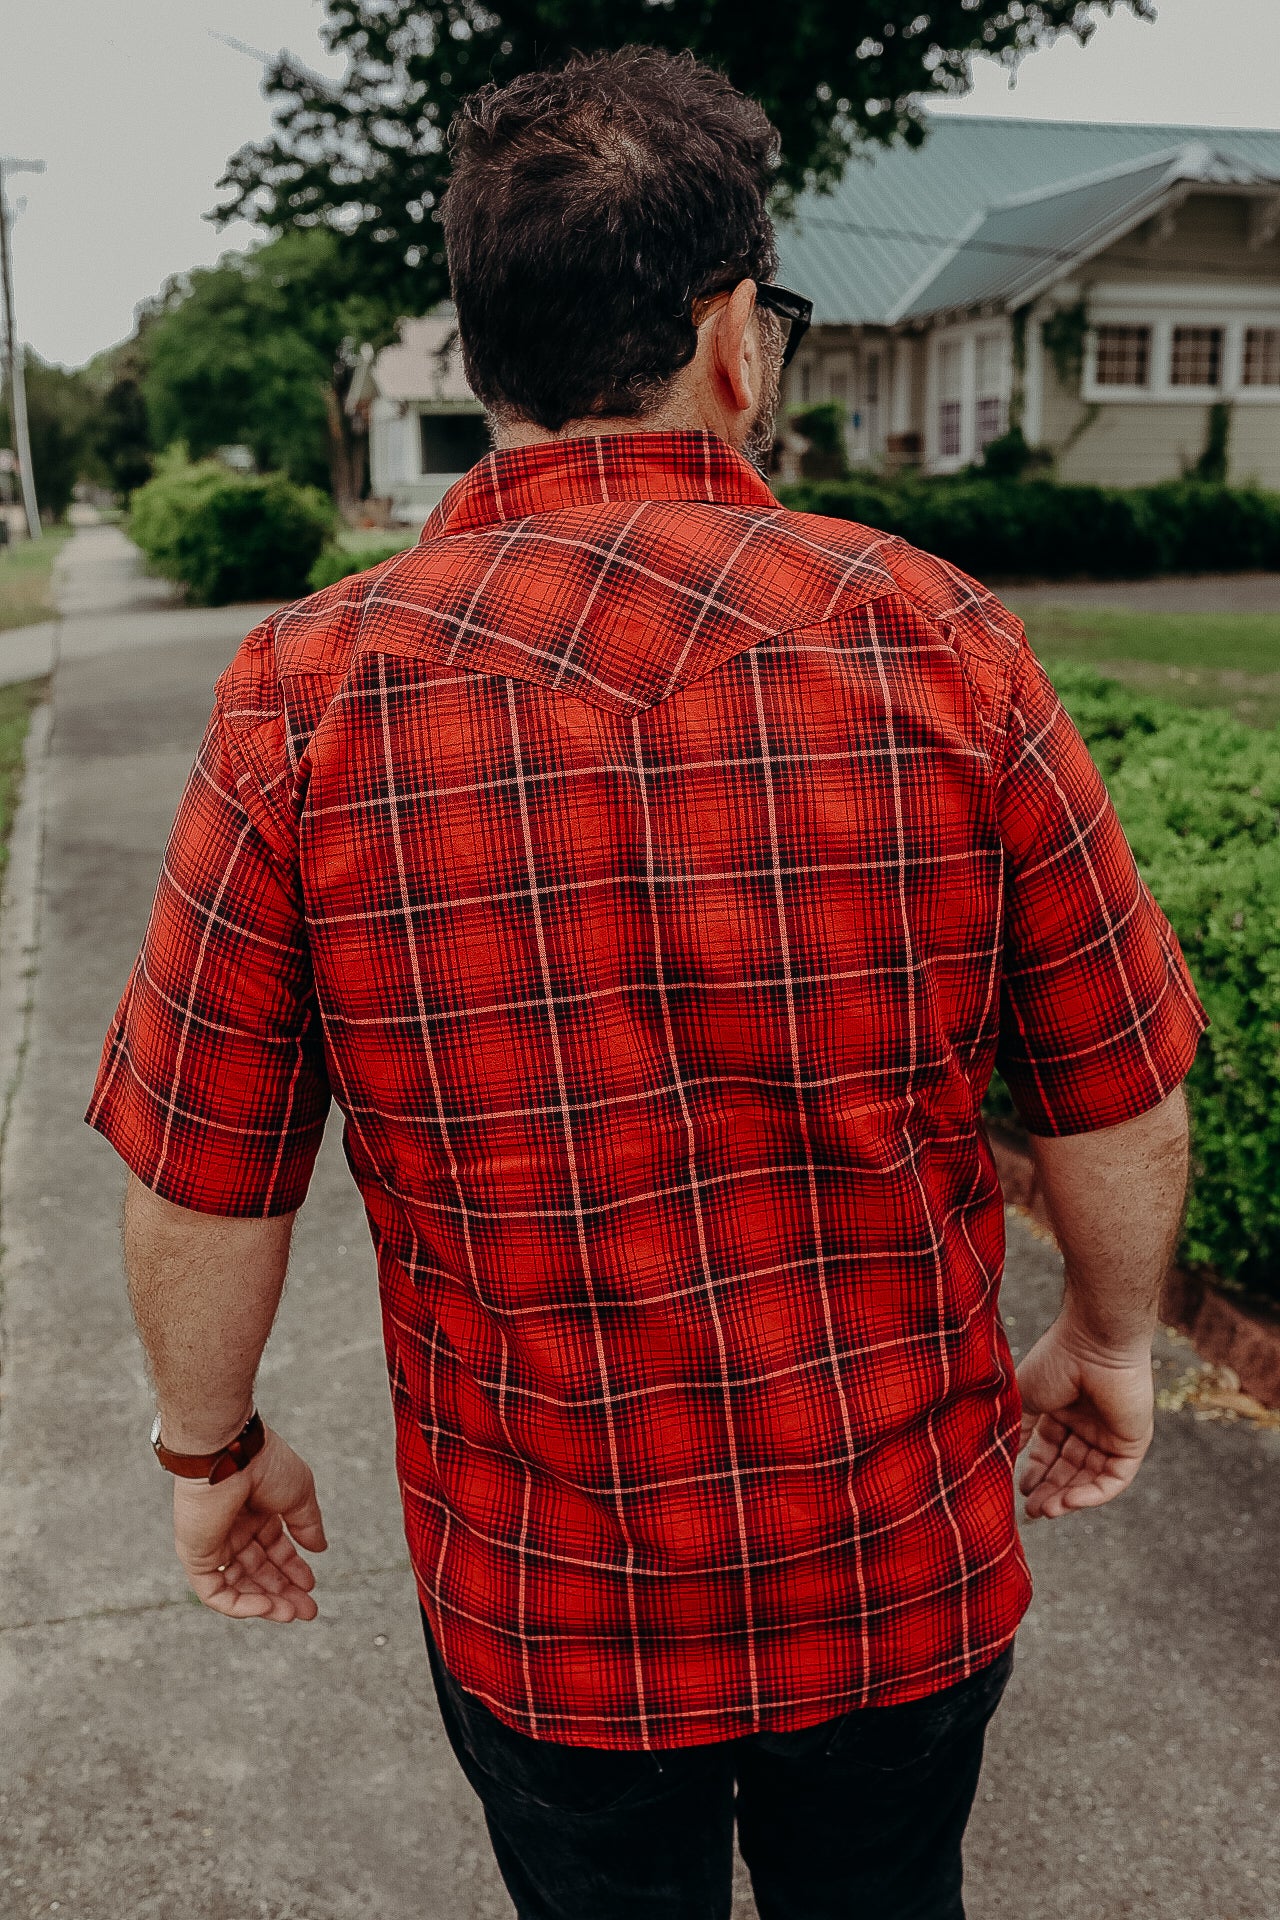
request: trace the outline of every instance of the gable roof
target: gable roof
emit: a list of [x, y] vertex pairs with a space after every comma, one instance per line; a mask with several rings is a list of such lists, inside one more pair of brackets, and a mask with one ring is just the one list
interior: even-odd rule
[[[977, 228], [998, 209], [1010, 213], [1003, 233], [981, 235], [991, 247], [969, 247], [969, 256], [1004, 274], [1044, 256], [995, 252], [995, 246], [1031, 244], [1012, 237], [1029, 220], [1035, 244], [1066, 251], [1064, 236], [1046, 240], [1034, 208], [1021, 217], [1010, 210], [1029, 195], [1063, 198], [1064, 235], [1077, 231], [1091, 204], [1095, 220], [1102, 215], [1109, 191], [1103, 178], [1109, 174], [1136, 189], [1145, 170], [1167, 169], [1190, 148], [1213, 156], [1213, 166], [1247, 185], [1280, 180], [1280, 131], [1046, 121], [935, 115], [923, 148], [899, 146], [851, 161], [839, 186], [829, 195], [806, 194], [797, 202], [796, 217], [779, 229], [780, 280], [815, 299], [815, 323], [886, 324], [959, 254], [957, 237], [978, 238]], [[983, 291], [979, 301], [1002, 297]], [[1087, 188], [1100, 188], [1091, 203]]]
[[378, 395], [394, 402], [430, 403], [443, 406], [474, 407], [475, 401], [464, 372], [456, 322], [451, 309], [420, 318], [406, 318], [399, 323], [399, 340], [376, 354], [365, 348], [345, 404], [349, 411]]
[[894, 320], [989, 304], [1012, 306], [1031, 299], [1078, 261], [1087, 259], [1137, 227], [1184, 185], [1280, 188], [1280, 173], [1267, 174], [1198, 142], [1088, 176], [1057, 187], [1021, 194], [975, 217], [889, 315]]

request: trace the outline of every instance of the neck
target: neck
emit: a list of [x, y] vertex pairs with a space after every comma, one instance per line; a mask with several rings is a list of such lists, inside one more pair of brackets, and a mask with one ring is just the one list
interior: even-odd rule
[[516, 415], [491, 415], [491, 431], [495, 449], [504, 450], [588, 437], [680, 431], [709, 432], [735, 446], [723, 416], [708, 417], [708, 412], [685, 396], [674, 397], [643, 415], [601, 417], [595, 416], [568, 422], [559, 431], [553, 432]]

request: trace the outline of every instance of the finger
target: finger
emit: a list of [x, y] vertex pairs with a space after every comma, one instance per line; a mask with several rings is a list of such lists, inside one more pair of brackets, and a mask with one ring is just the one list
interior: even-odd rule
[[293, 1507], [285, 1511], [283, 1517], [290, 1533], [298, 1544], [309, 1551], [321, 1552], [326, 1550], [328, 1544], [321, 1513], [312, 1482], [310, 1492]]
[[292, 1542], [286, 1537], [269, 1549], [269, 1556], [281, 1573], [294, 1585], [309, 1592], [315, 1585], [315, 1575], [308, 1563], [295, 1549]]
[[237, 1584], [229, 1583], [223, 1575], [215, 1573], [211, 1575], [189, 1575], [189, 1584], [202, 1604], [214, 1611], [229, 1617], [242, 1618], [262, 1618], [270, 1614], [273, 1604], [272, 1597], [250, 1588], [244, 1590]]
[[[309, 1620], [317, 1618], [318, 1608], [311, 1596], [292, 1588], [278, 1593], [265, 1591], [245, 1575], [233, 1585], [220, 1576], [196, 1576], [191, 1581], [192, 1588], [205, 1606], [227, 1617], [243, 1619], [256, 1618], [286, 1625], [296, 1619]], [[238, 1571], [233, 1565], [224, 1570], [228, 1576]]]

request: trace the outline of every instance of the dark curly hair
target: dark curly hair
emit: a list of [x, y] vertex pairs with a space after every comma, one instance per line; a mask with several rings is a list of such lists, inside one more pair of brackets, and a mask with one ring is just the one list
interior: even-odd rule
[[633, 46], [522, 75], [504, 87], [486, 86], [464, 103], [449, 130], [454, 165], [442, 208], [451, 278], [467, 375], [476, 394], [493, 412], [557, 431], [574, 418], [644, 415], [697, 349], [690, 301], [746, 278], [769, 280], [776, 269], [776, 245], [765, 198], [778, 162], [779, 136], [758, 104], [736, 90], [724, 75], [686, 55]]

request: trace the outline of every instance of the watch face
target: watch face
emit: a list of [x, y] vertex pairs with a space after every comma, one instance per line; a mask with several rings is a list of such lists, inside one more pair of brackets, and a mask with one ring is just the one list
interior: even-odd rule
[[157, 1413], [153, 1422], [150, 1433], [150, 1442], [153, 1448], [160, 1444], [161, 1431], [160, 1415]]

